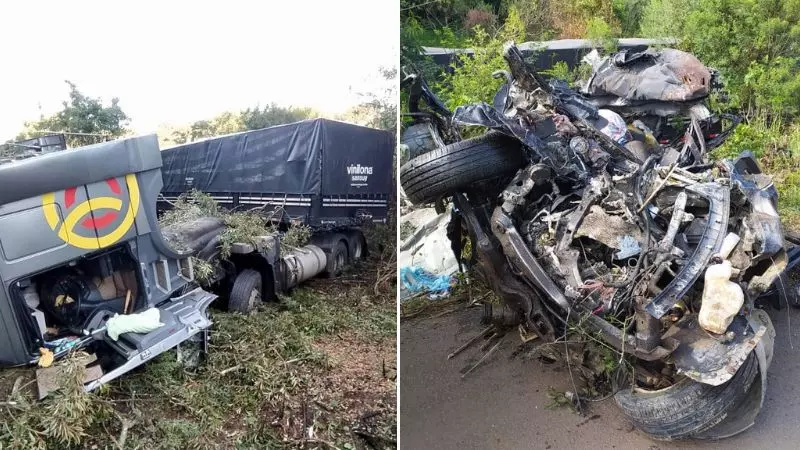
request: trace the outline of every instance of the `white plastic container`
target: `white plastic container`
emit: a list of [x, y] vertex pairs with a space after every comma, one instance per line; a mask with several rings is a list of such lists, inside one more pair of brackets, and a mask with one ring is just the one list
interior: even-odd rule
[[744, 301], [744, 295], [740, 286], [730, 280], [732, 269], [731, 263], [726, 260], [721, 263], [709, 266], [706, 271], [704, 279], [705, 281], [699, 317], [699, 323], [702, 328], [712, 333], [723, 334], [743, 305]]

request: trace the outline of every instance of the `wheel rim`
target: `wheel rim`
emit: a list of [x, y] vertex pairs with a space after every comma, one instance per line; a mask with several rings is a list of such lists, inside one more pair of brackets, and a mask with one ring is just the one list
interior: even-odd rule
[[360, 259], [362, 255], [362, 245], [360, 241], [356, 243], [354, 249], [354, 259]]

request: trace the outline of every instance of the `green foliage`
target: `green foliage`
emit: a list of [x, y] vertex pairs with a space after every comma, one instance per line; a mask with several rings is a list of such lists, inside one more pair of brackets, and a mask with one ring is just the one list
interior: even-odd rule
[[549, 76], [556, 79], [564, 81], [570, 84], [574, 83], [574, 71], [570, 70], [570, 69], [567, 63], [563, 61], [557, 61], [550, 69], [544, 70], [543, 69], [542, 74]]
[[309, 243], [312, 233], [311, 228], [305, 225], [298, 224], [289, 228], [283, 235], [281, 241], [282, 245], [290, 248], [294, 247], [295, 248], [301, 247]]
[[198, 440], [202, 436], [203, 431], [199, 424], [195, 422], [183, 419], [167, 419], [160, 421], [156, 424], [161, 442], [161, 448], [172, 450], [180, 450], [188, 448]]
[[621, 35], [628, 37], [638, 36], [641, 22], [645, 8], [652, 2], [648, 0], [612, 0], [612, 7], [614, 14], [620, 21]]
[[724, 145], [714, 151], [714, 158], [735, 158], [743, 151], [748, 150], [754, 153], [759, 159], [763, 171], [772, 177], [779, 194], [779, 200], [778, 205], [782, 220], [786, 226], [792, 229], [800, 229], [800, 123], [796, 123], [786, 126], [779, 121], [768, 122], [763, 119], [756, 119], [747, 124], [739, 125], [727, 140]]
[[271, 234], [266, 218], [258, 212], [252, 211], [234, 211], [223, 216], [226, 228], [220, 235], [220, 256], [227, 259], [230, 255], [232, 245], [236, 243], [247, 243], [255, 246], [258, 242], [258, 237]]
[[430, 27], [431, 29], [436, 28], [462, 29], [467, 21], [468, 11], [477, 9], [495, 13], [500, 5], [500, 0], [440, 0], [436, 1], [424, 0], [401, 0], [400, 5], [401, 15], [408, 17], [415, 17], [426, 23], [435, 23], [439, 27]]
[[506, 65], [502, 55], [502, 42], [497, 39], [491, 39], [480, 27], [476, 27], [475, 35], [470, 46], [473, 50], [473, 55], [462, 55], [456, 57], [456, 61], [452, 64], [453, 72], [443, 76], [443, 81], [434, 87], [435, 91], [440, 95], [448, 108], [453, 109], [458, 106], [471, 103], [482, 102], [490, 102], [503, 80], [493, 78], [492, 73], [497, 70], [504, 69]]
[[549, 20], [556, 31], [556, 37], [560, 39], [586, 38], [589, 31], [587, 27], [592, 26], [592, 19], [598, 19], [607, 25], [611, 35], [619, 35], [619, 21], [615, 15], [611, 0], [552, 0], [548, 2], [549, 8]]
[[196, 189], [190, 191], [179, 196], [173, 204], [171, 209], [163, 212], [159, 219], [159, 224], [163, 228], [178, 224], [187, 222], [204, 217], [220, 217], [222, 212], [217, 203], [211, 196]]
[[[171, 209], [164, 211], [159, 219], [159, 223], [162, 228], [171, 227], [205, 217], [217, 217], [224, 221], [226, 228], [220, 235], [220, 256], [227, 259], [230, 255], [231, 247], [234, 243], [248, 243], [254, 245], [258, 245], [258, 237], [270, 235], [278, 232], [272, 220], [273, 216], [282, 214], [283, 210], [279, 207], [269, 213], [259, 209], [246, 211], [229, 211], [221, 208], [211, 196], [196, 189], [179, 196], [173, 204]], [[282, 235], [281, 245], [288, 248], [300, 247], [306, 244], [311, 236], [311, 229], [307, 226], [297, 223]], [[208, 279], [214, 272], [213, 266], [207, 262], [203, 263], [198, 260], [195, 264], [195, 277], [201, 282]], [[176, 247], [182, 244], [170, 242]]]
[[586, 30], [586, 37], [591, 41], [593, 46], [602, 48], [607, 53], [612, 53], [616, 51], [618, 45], [613, 32], [608, 23], [600, 17], [592, 17], [587, 21]]
[[773, 137], [764, 124], [758, 123], [752, 123], [750, 124], [740, 124], [728, 138], [723, 145], [714, 151], [714, 158], [735, 158], [743, 151], [749, 150], [757, 156], [762, 156], [770, 146]]
[[[283, 433], [295, 434], [292, 429], [271, 427], [268, 422], [278, 417], [302, 418], [302, 410], [318, 401], [329, 405], [337, 395], [337, 386], [320, 390], [318, 381], [333, 369], [328, 355], [314, 344], [321, 338], [339, 335], [349, 335], [370, 346], [394, 338], [396, 331], [395, 309], [392, 303], [377, 308], [364, 286], [350, 289], [333, 289], [331, 293], [305, 288], [298, 289], [281, 304], [264, 304], [255, 314], [245, 315], [214, 311], [215, 328], [207, 361], [197, 373], [189, 373], [175, 362], [174, 354], [166, 354], [147, 364], [142, 371], [130, 374], [118, 381], [118, 390], [154, 399], [158, 414], [168, 415], [136, 430], [143, 439], [152, 439], [166, 448], [212, 448], [220, 439], [241, 444], [258, 442], [263, 445], [248, 448], [279, 448]], [[311, 419], [318, 424], [325, 421], [329, 427], [324, 433], [336, 440], [350, 440], [346, 421], [336, 417], [318, 418]], [[343, 405], [335, 409], [338, 416], [345, 409]], [[375, 371], [380, 371], [380, 361], [375, 361]], [[230, 433], [232, 426], [236, 431], [235, 437]]]
[[550, 19], [550, 10], [549, 6], [550, 0], [505, 0], [502, 5], [501, 10], [501, 18], [506, 18], [511, 10], [515, 10], [518, 15], [521, 22], [524, 25], [526, 38], [538, 40], [546, 40], [554, 38], [556, 34]]
[[102, 99], [89, 97], [79, 91], [76, 85], [69, 81], [65, 81], [69, 87], [69, 100], [63, 102], [63, 109], [52, 116], [46, 117], [42, 116], [38, 121], [25, 123], [25, 129], [17, 136], [17, 140], [37, 137], [52, 132], [79, 133], [67, 136], [67, 141], [71, 148], [120, 137], [127, 133], [126, 127], [129, 123], [129, 118], [121, 109], [118, 98], [112, 98], [110, 106], [104, 106]]
[[641, 15], [640, 26], [637, 33], [628, 36], [633, 36], [639, 33], [642, 37], [659, 38], [669, 38], [667, 37], [679, 38], [682, 36], [687, 14], [695, 0], [648, 0], [644, 6]]
[[314, 118], [319, 116], [318, 112], [309, 107], [282, 107], [273, 103], [262, 107], [256, 106], [252, 108], [247, 108], [239, 113], [239, 120], [241, 120], [242, 128], [236, 131], [241, 131], [254, 130]]
[[449, 109], [453, 109], [460, 105], [479, 102], [490, 102], [504, 80], [492, 78], [493, 71], [507, 68], [502, 55], [503, 44], [507, 41], [522, 41], [525, 37], [525, 27], [518, 12], [512, 7], [503, 26], [496, 36], [492, 37], [479, 26], [474, 27], [474, 36], [469, 42], [469, 47], [474, 51], [473, 55], [460, 55], [452, 65], [453, 72], [444, 76], [443, 81], [434, 88], [444, 100]]
[[197, 282], [201, 285], [206, 287], [210, 285], [213, 281], [213, 277], [215, 270], [214, 266], [210, 263], [204, 260], [200, 259], [196, 257], [192, 257], [192, 261], [194, 277]]
[[318, 116], [317, 112], [311, 108], [290, 106], [286, 107], [279, 106], [274, 103], [263, 107], [257, 106], [236, 112], [228, 111], [222, 113], [211, 119], [195, 121], [187, 126], [162, 128], [159, 133], [162, 144], [166, 146], [183, 144], [205, 138], [264, 128], [314, 118]]
[[796, 69], [800, 63], [798, 52], [800, 48], [800, 2], [795, 1], [713, 0], [696, 0], [689, 11], [681, 36], [686, 47], [692, 51], [705, 63], [720, 70], [731, 93], [731, 106], [739, 108], [749, 117], [764, 114], [781, 117], [792, 117], [800, 113], [800, 74]]
[[397, 79], [398, 71], [396, 67], [384, 67], [379, 70], [382, 87], [372, 92], [358, 94], [363, 102], [349, 110], [340, 118], [345, 121], [368, 127], [390, 131], [396, 134], [397, 120], [397, 101], [398, 83]]
[[90, 431], [93, 426], [107, 422], [112, 416], [110, 405], [99, 395], [85, 393], [83, 387], [85, 353], [75, 353], [58, 364], [58, 389], [50, 394], [41, 402], [35, 402], [25, 390], [15, 386], [7, 402], [3, 402], [2, 413], [6, 420], [0, 421], [0, 448], [23, 449], [71, 448], [87, 441], [91, 435]]
[[551, 68], [546, 70], [541, 71], [542, 74], [564, 81], [569, 85], [573, 86], [579, 81], [587, 79], [591, 74], [591, 66], [585, 64], [581, 64], [572, 69], [570, 69], [567, 63], [563, 61], [558, 61], [553, 64]]

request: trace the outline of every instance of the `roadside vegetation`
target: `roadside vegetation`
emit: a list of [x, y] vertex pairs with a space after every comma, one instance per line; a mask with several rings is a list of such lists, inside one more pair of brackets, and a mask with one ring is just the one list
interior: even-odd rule
[[[796, 172], [800, 166], [800, 70], [800, 3], [794, 0], [757, 1], [751, 0], [456, 0], [445, 2], [428, 2], [424, 0], [401, 0], [401, 64], [412, 66], [423, 73], [449, 108], [476, 101], [490, 101], [501, 82], [490, 77], [494, 70], [506, 68], [500, 53], [505, 40], [520, 42], [568, 38], [587, 38], [606, 53], [616, 49], [616, 39], [623, 37], [676, 38], [678, 48], [694, 53], [704, 63], [720, 71], [728, 97], [711, 99], [714, 112], [731, 112], [743, 116], [746, 122], [738, 127], [725, 146], [718, 150], [720, 156], [732, 156], [748, 149], [758, 156], [766, 172], [772, 175], [780, 193], [780, 207], [784, 223], [795, 230], [800, 226], [800, 179]], [[475, 57], [459, 56], [448, 73], [428, 59], [420, 56], [421, 46], [475, 49]], [[572, 82], [581, 75], [563, 66], [553, 68], [551, 74]]]
[[396, 315], [394, 277], [385, 275], [394, 264], [393, 246], [373, 239], [389, 232], [378, 228], [370, 233], [371, 259], [333, 280], [313, 280], [276, 303], [264, 303], [251, 316], [212, 309], [211, 341], [206, 360], [197, 369], [188, 369], [178, 362], [174, 349], [91, 394], [82, 394], [82, 366], [69, 362], [60, 389], [41, 402], [34, 401], [34, 369], [13, 369], [0, 372], [0, 413], [7, 419], [0, 422], [0, 448], [34, 449], [57, 448], [105, 448], [145, 449], [226, 448], [258, 449], [282, 447], [299, 448], [394, 448], [396, 440], [396, 346]]

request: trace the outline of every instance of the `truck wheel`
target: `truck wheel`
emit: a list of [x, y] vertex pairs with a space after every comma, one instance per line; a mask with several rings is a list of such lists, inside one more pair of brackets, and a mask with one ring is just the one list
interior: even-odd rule
[[262, 278], [260, 273], [252, 269], [245, 269], [236, 276], [229, 298], [228, 310], [247, 314], [253, 311], [262, 298]]
[[425, 204], [479, 181], [513, 173], [525, 165], [525, 155], [521, 143], [515, 139], [497, 132], [490, 132], [483, 136], [458, 142], [429, 152], [411, 160], [402, 167], [400, 172], [401, 184], [409, 200], [415, 204]]
[[348, 263], [348, 252], [346, 244], [342, 241], [339, 241], [334, 247], [332, 251], [328, 256], [326, 268], [326, 274], [328, 278], [333, 278], [341, 274], [344, 268]]
[[747, 360], [727, 383], [717, 386], [708, 385], [685, 378], [665, 389], [649, 391], [636, 388], [622, 390], [615, 395], [616, 402], [634, 426], [657, 440], [674, 440], [690, 438], [711, 429], [735, 410], [745, 399], [758, 374], [758, 364], [752, 352]]
[[353, 241], [353, 247], [351, 253], [353, 257], [350, 258], [352, 262], [360, 261], [366, 257], [365, 244], [364, 237], [360, 234], [355, 237]]

